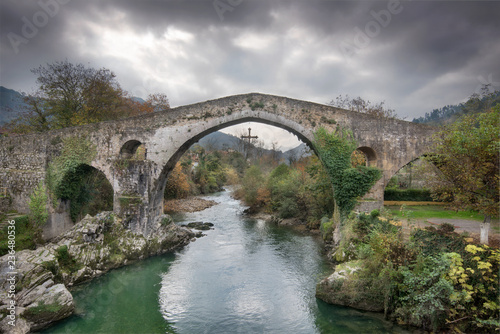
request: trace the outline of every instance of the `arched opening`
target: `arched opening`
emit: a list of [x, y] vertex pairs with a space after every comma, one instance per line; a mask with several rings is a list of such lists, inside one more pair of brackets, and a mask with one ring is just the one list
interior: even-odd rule
[[107, 179], [104, 173], [93, 167], [86, 164], [81, 164], [66, 173], [56, 187], [54, 192], [57, 198], [62, 201], [68, 203], [69, 207], [69, 216], [73, 222], [77, 222], [82, 219], [85, 215], [89, 214], [93, 216], [98, 213], [104, 211], [113, 211], [113, 187]]
[[364, 155], [365, 159], [366, 166], [376, 167], [377, 163], [377, 156], [375, 150], [370, 147], [362, 146], [364, 147], [360, 147], [354, 152], [359, 152], [358, 156]]
[[385, 200], [390, 201], [415, 201], [419, 202], [424, 201], [432, 201], [429, 190], [430, 184], [435, 177], [434, 176], [437, 171], [436, 167], [431, 163], [421, 157], [410, 162], [398, 170], [390, 179], [385, 187], [384, 196]]
[[[293, 200], [282, 201], [278, 204], [273, 203], [273, 209], [286, 218], [295, 214], [303, 214], [304, 221], [308, 221], [306, 215], [308, 211], [301, 208], [308, 205], [306, 198], [312, 202], [312, 198], [292, 189], [299, 188], [305, 193], [305, 183], [314, 181], [322, 175], [326, 181], [322, 186], [327, 195], [319, 196], [324, 199], [321, 204], [316, 204], [315, 211], [319, 216], [322, 209], [333, 210], [333, 204], [327, 200], [332, 196], [327, 175], [317, 171], [322, 167], [318, 158], [311, 151], [311, 141], [303, 134], [293, 128], [282, 125], [277, 129], [276, 125], [269, 122], [247, 122], [255, 120], [243, 119], [224, 126], [217, 126], [194, 136], [186, 141], [171, 157], [165, 166], [159, 182], [155, 185], [160, 189], [156, 192], [156, 203], [162, 203], [163, 198], [170, 197], [187, 192], [189, 188], [188, 182], [196, 183], [199, 192], [203, 193], [212, 191], [220, 186], [219, 170], [224, 169], [223, 181], [230, 183], [240, 182], [253, 185], [252, 189], [246, 189], [244, 196], [250, 196], [249, 192], [257, 193], [258, 201], [268, 204], [270, 196], [294, 197]], [[273, 175], [276, 182], [281, 181], [280, 186], [266, 188], [267, 182], [262, 182], [277, 168], [288, 171], [278, 176], [276, 171]], [[278, 133], [282, 129], [288, 132], [289, 139], [268, 138], [271, 133]], [[230, 131], [230, 126], [238, 125], [234, 123], [242, 123], [241, 128]], [[309, 169], [314, 169], [315, 176], [309, 175]], [[190, 180], [186, 175], [188, 170], [192, 173]], [[296, 140], [296, 146], [288, 143]], [[224, 128], [224, 133], [216, 131]], [[307, 168], [314, 164], [315, 168]], [[267, 125], [271, 130], [264, 129]], [[303, 195], [299, 201], [299, 195]], [[199, 167], [204, 164], [204, 168]]]
[[120, 152], [119, 154], [121, 159], [125, 159], [144, 160], [146, 159], [147, 152], [144, 144], [137, 140], [129, 140], [121, 147]]

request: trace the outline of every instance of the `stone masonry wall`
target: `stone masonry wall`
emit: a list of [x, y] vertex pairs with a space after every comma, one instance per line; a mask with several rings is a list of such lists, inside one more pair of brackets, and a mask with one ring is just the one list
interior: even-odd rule
[[[26, 213], [29, 196], [36, 185], [45, 178], [47, 167], [54, 158], [60, 154], [64, 138], [76, 136], [91, 141], [97, 148], [97, 154], [91, 165], [104, 173], [113, 186], [115, 194], [115, 214], [121, 212], [119, 197], [141, 196], [142, 206], [136, 210], [141, 217], [133, 224], [135, 232], [142, 233], [147, 229], [146, 225], [158, 215], [161, 210], [162, 192], [166, 178], [180, 156], [193, 144], [204, 136], [225, 127], [248, 121], [255, 121], [277, 126], [292, 132], [307, 144], [311, 144], [313, 131], [321, 126], [331, 130], [338, 126], [350, 129], [361, 146], [373, 150], [375, 158], [369, 164], [383, 169], [383, 178], [372, 192], [378, 197], [390, 178], [403, 166], [425, 153], [429, 146], [431, 135], [435, 130], [431, 127], [399, 120], [380, 118], [360, 113], [348, 111], [320, 104], [283, 97], [253, 93], [249, 93], [179, 107], [169, 110], [116, 121], [110, 121], [36, 134], [0, 138], [0, 187], [7, 187], [13, 208]], [[122, 159], [120, 151], [128, 141], [136, 141], [144, 144], [147, 151], [147, 173], [142, 173], [142, 179], [120, 177], [117, 167]]]

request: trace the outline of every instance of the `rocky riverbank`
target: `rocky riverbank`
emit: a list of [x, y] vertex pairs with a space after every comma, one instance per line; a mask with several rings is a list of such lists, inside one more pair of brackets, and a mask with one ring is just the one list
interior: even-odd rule
[[[163, 215], [156, 220], [155, 229], [149, 238], [134, 234], [125, 228], [111, 212], [104, 212], [93, 217], [87, 216], [70, 230], [61, 235], [51, 242], [34, 250], [17, 251], [15, 267], [17, 274], [14, 281], [6, 274], [12, 271], [9, 267], [8, 255], [3, 256], [0, 260], [0, 332], [11, 333], [25, 333], [43, 328], [51, 323], [69, 316], [74, 312], [73, 298], [68, 289], [72, 286], [99, 276], [110, 270], [127, 264], [133, 261], [168, 252], [188, 244], [195, 235], [189, 230], [175, 225], [169, 215]], [[15, 303], [15, 309], [9, 309], [12, 299]], [[9, 295], [10, 291], [15, 291], [14, 300]], [[15, 327], [8, 323], [15, 318]]]

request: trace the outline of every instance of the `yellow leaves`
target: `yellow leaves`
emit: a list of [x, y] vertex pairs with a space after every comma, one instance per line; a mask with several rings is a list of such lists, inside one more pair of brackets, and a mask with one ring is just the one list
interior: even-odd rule
[[482, 252], [487, 251], [481, 247], [479, 247], [475, 245], [470, 244], [465, 247], [465, 250], [470, 253], [475, 254], [478, 252]]
[[460, 295], [457, 291], [453, 291], [455, 292], [452, 292], [450, 296], [450, 300], [452, 303], [456, 302], [460, 300]]
[[500, 309], [499, 305], [492, 301], [487, 302], [483, 303], [483, 307], [494, 311]]
[[166, 186], [166, 193], [177, 198], [184, 198], [188, 196], [190, 192], [190, 187], [189, 182], [187, 176], [183, 173], [181, 164], [178, 162], [168, 178]]
[[489, 270], [492, 266], [492, 264], [488, 262], [479, 261], [478, 264], [478, 269], [485, 269]]
[[389, 223], [395, 226], [400, 227], [402, 226], [402, 222], [400, 221], [392, 221]]

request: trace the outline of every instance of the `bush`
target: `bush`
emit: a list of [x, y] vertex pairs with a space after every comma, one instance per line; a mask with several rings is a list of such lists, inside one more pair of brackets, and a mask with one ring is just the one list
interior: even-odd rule
[[71, 255], [68, 251], [68, 246], [66, 245], [62, 245], [56, 249], [56, 258], [61, 268], [65, 268], [70, 272], [74, 272], [78, 271], [81, 267]]
[[320, 229], [321, 234], [324, 240], [326, 241], [331, 240], [334, 226], [334, 224], [333, 220], [329, 220], [327, 217], [323, 217], [321, 220]]
[[[15, 246], [16, 252], [24, 249], [36, 249], [36, 244], [37, 236], [34, 229], [28, 216], [20, 216], [15, 218], [16, 237], [15, 238], [16, 242]], [[0, 256], [7, 254], [9, 250], [7, 229], [7, 225], [0, 233]], [[8, 218], [0, 217], [2, 222]]]
[[437, 257], [425, 257], [419, 256], [415, 265], [411, 267], [401, 266], [398, 271], [399, 280], [396, 283], [397, 288], [396, 303], [394, 315], [401, 322], [412, 325], [422, 327], [436, 331], [444, 326], [448, 308], [450, 307], [450, 296], [453, 291], [453, 285], [443, 277], [449, 270], [450, 262], [444, 255]]
[[299, 208], [296, 201], [292, 198], [285, 198], [281, 203], [281, 205], [279, 211], [280, 218], [291, 218], [297, 216], [299, 213]]
[[[351, 217], [342, 224], [342, 238], [335, 254], [342, 253], [342, 257], [334, 256], [338, 260], [362, 260], [363, 266], [351, 283], [339, 287], [347, 300], [354, 301], [366, 298], [367, 302], [383, 300], [386, 313], [399, 323], [412, 325], [434, 331], [446, 329], [455, 332], [489, 333], [499, 329], [500, 305], [498, 297], [499, 287], [500, 251], [484, 245], [475, 245], [465, 242], [464, 237], [455, 233], [452, 225], [443, 225], [438, 228], [419, 229], [413, 232], [409, 242], [404, 242], [401, 237], [399, 228], [391, 224], [391, 221], [373, 213]], [[328, 232], [331, 237], [330, 222], [325, 219], [322, 223], [322, 233]]]
[[48, 217], [47, 203], [48, 197], [46, 193], [46, 189], [44, 184], [41, 181], [30, 197], [30, 201], [28, 205], [30, 210], [30, 218], [36, 234], [41, 233], [41, 228], [46, 224]]

